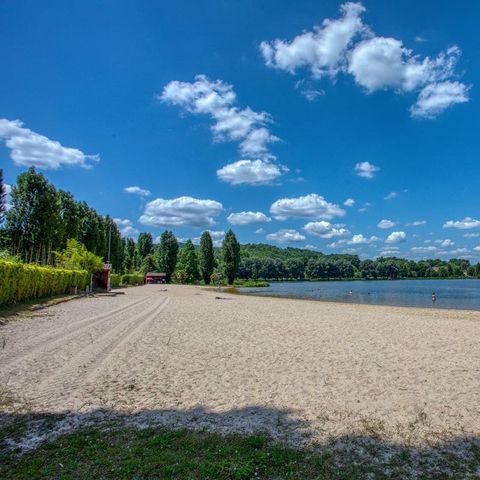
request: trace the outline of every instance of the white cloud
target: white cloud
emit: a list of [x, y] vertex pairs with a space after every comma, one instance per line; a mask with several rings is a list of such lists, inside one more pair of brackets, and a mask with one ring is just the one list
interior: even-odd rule
[[366, 237], [362, 234], [357, 234], [352, 236], [352, 238], [347, 240], [348, 239], [339, 240], [335, 242], [328, 245], [329, 247], [334, 248], [341, 246], [348, 245], [369, 245], [381, 239], [376, 236]]
[[349, 230], [346, 229], [339, 225], [334, 225], [327, 221], [320, 221], [316, 222], [309, 222], [303, 227], [306, 232], [312, 235], [317, 236], [324, 239], [330, 239], [338, 237], [344, 237], [350, 234]]
[[463, 235], [465, 238], [476, 238], [480, 237], [480, 233], [467, 233]]
[[355, 204], [355, 200], [351, 198], [349, 198], [345, 200], [343, 204], [344, 206], [351, 207]]
[[[213, 119], [212, 132], [215, 141], [219, 142], [232, 141], [239, 143], [239, 148], [241, 155], [255, 159], [240, 161], [259, 166], [264, 170], [269, 169], [268, 182], [282, 174], [282, 169], [268, 162], [275, 160], [275, 156], [269, 151], [269, 145], [280, 140], [266, 128], [272, 121], [271, 116], [265, 112], [257, 112], [248, 107], [241, 109], [235, 106], [237, 99], [233, 86], [220, 80], [212, 81], [204, 75], [196, 75], [194, 83], [175, 81], [169, 82], [158, 97], [160, 101], [178, 106], [191, 113], [208, 115]], [[217, 173], [222, 180], [221, 174], [224, 169], [240, 163], [236, 162], [221, 169]], [[247, 180], [236, 183], [252, 183]]]
[[396, 231], [398, 232], [393, 232], [389, 235], [385, 241], [385, 243], [389, 244], [393, 244], [402, 243], [406, 241], [406, 236], [405, 232], [401, 231]]
[[443, 229], [444, 228], [469, 229], [478, 228], [480, 227], [480, 220], [477, 220], [470, 217], [466, 217], [462, 220], [458, 221], [449, 220], [443, 225]]
[[312, 193], [305, 196], [294, 198], [285, 198], [275, 201], [269, 210], [276, 220], [285, 220], [291, 217], [326, 219], [330, 219], [336, 216], [345, 216], [345, 211], [337, 205], [328, 202], [321, 196]]
[[135, 238], [137, 237], [139, 233], [138, 229], [134, 228], [132, 222], [128, 219], [114, 218], [113, 220], [117, 225], [122, 236], [125, 237]]
[[[214, 247], [219, 247], [222, 245], [225, 235], [225, 231], [219, 231], [207, 230], [210, 234], [212, 241]], [[192, 239], [192, 244], [193, 242], [196, 246], [200, 244], [201, 237], [200, 236]], [[182, 243], [185, 243], [188, 239], [184, 238], [182, 238], [177, 240]]]
[[222, 181], [234, 185], [247, 184], [255, 186], [269, 184], [275, 181], [282, 175], [282, 171], [289, 171], [286, 167], [281, 165], [279, 166], [268, 161], [260, 160], [239, 160], [239, 161], [226, 165], [217, 171], [218, 178]]
[[383, 200], [390, 200], [395, 199], [398, 195], [398, 193], [393, 191], [391, 192], [383, 198], [385, 199]]
[[203, 200], [197, 199], [187, 196], [183, 196], [178, 198], [168, 200], [159, 198], [151, 201], [146, 204], [143, 214], [138, 221], [144, 225], [155, 226], [197, 227], [202, 227], [214, 225], [214, 217], [220, 214], [223, 210], [222, 204], [213, 200]]
[[421, 220], [419, 221], [415, 221], [407, 223], [406, 226], [421, 226], [426, 224], [427, 222], [425, 220]]
[[125, 189], [123, 190], [127, 193], [133, 194], [146, 197], [151, 195], [151, 193], [148, 189], [144, 189], [140, 187], [136, 186], [131, 186], [123, 188]]
[[85, 168], [91, 168], [91, 162], [95, 162], [99, 160], [99, 155], [88, 155], [77, 149], [63, 146], [57, 141], [48, 138], [23, 127], [23, 123], [19, 120], [14, 120], [0, 119], [0, 139], [5, 141], [6, 147], [10, 149], [10, 156], [15, 165], [28, 167], [33, 166], [46, 169], [55, 169], [64, 166], [79, 166]]
[[442, 247], [448, 247], [456, 245], [454, 244], [456, 243], [449, 239], [441, 240], [443, 239], [438, 239], [440, 240], [435, 240], [435, 243], [439, 243]]
[[313, 31], [307, 31], [295, 37], [292, 41], [278, 40], [271, 42], [261, 42], [260, 49], [267, 66], [283, 70], [293, 74], [300, 68], [308, 68], [315, 79], [329, 74], [333, 81], [339, 72], [348, 73], [352, 75], [356, 83], [368, 93], [380, 90], [391, 90], [399, 94], [411, 92], [420, 92], [417, 102], [411, 109], [411, 115], [432, 118], [454, 104], [468, 101], [468, 87], [455, 80], [455, 68], [461, 53], [459, 46], [452, 46], [434, 57], [420, 56], [404, 46], [402, 41], [391, 37], [376, 36], [371, 29], [363, 24], [361, 16], [365, 10], [362, 4], [349, 2], [342, 5], [342, 17], [336, 20], [325, 19], [321, 26], [316, 26]]
[[378, 228], [385, 229], [393, 228], [397, 223], [390, 220], [384, 219], [382, 219], [377, 225]]
[[259, 224], [269, 222], [272, 220], [262, 212], [243, 211], [245, 212], [231, 213], [227, 218], [228, 222], [233, 225], [240, 225]]
[[295, 87], [301, 94], [303, 96], [310, 102], [314, 102], [321, 96], [325, 95], [325, 91], [314, 88], [311, 83], [306, 81], [303, 79], [295, 82]]
[[11, 206], [10, 201], [11, 187], [12, 186], [8, 184], [4, 184], [5, 192], [6, 196], [5, 197], [5, 206], [6, 210], [10, 210]]
[[437, 247], [433, 246], [429, 246], [427, 247], [413, 247], [409, 250], [413, 253], [420, 254], [434, 253], [438, 250]]
[[261, 234], [265, 233], [265, 230], [262, 228], [260, 228], [256, 230], [255, 233], [257, 234]]
[[384, 257], [391, 256], [396, 256], [400, 254], [400, 250], [398, 248], [393, 247], [386, 249], [382, 249], [380, 252], [380, 256]]
[[446, 82], [435, 83], [427, 85], [420, 93], [416, 103], [410, 109], [412, 116], [426, 118], [434, 118], [448, 108], [456, 104], [469, 102], [468, 92], [470, 88], [464, 84], [457, 81], [444, 81]]
[[472, 249], [475, 251], [479, 251], [480, 253], [480, 245], [477, 246]]
[[370, 179], [374, 178], [376, 173], [380, 170], [380, 168], [366, 161], [362, 162], [360, 162], [355, 165], [355, 170], [358, 176], [365, 178]]
[[282, 229], [277, 232], [269, 234], [265, 237], [269, 240], [274, 241], [280, 243], [291, 243], [304, 241], [307, 238], [301, 234], [297, 230], [291, 229]]
[[321, 26], [315, 26], [313, 30], [302, 33], [289, 42], [285, 40], [278, 39], [271, 42], [261, 42], [260, 49], [267, 66], [287, 71], [293, 73], [300, 68], [308, 68], [316, 79], [326, 75], [333, 76], [344, 67], [347, 49], [356, 35], [365, 30], [360, 17], [365, 9], [360, 3], [347, 2], [340, 7], [342, 15], [338, 20], [327, 19], [323, 21]]

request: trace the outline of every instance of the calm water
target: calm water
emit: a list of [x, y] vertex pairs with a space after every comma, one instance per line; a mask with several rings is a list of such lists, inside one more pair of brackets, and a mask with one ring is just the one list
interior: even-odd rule
[[[239, 288], [240, 293], [259, 295], [287, 297], [354, 303], [419, 307], [426, 307], [480, 310], [480, 280], [397, 280], [395, 281], [357, 281], [305, 282], [276, 282], [265, 288]], [[432, 298], [432, 292], [436, 293], [437, 300], [433, 306]]]

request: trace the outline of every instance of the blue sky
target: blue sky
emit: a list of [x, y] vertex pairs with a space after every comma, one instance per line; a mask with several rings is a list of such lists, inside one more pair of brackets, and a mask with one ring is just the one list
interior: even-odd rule
[[0, 84], [0, 161], [8, 184], [30, 165], [37, 165], [55, 185], [67, 190], [105, 214], [113, 215], [126, 235], [148, 230], [156, 237], [167, 227], [180, 238], [197, 238], [204, 229], [222, 233], [231, 226], [241, 242], [266, 242], [278, 245], [315, 248], [328, 253], [351, 252], [367, 257], [393, 254], [416, 259], [462, 257], [480, 261], [480, 177], [479, 112], [477, 88], [480, 82], [480, 47], [477, 32], [480, 4], [475, 1], [368, 1], [349, 3], [326, 1], [117, 1], [47, 2], [6, 0], [0, 4], [0, 50], [3, 68]]

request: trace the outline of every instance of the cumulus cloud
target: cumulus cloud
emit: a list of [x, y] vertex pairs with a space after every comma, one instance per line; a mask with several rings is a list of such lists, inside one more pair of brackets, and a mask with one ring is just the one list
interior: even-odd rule
[[[222, 245], [225, 235], [225, 231], [221, 231], [207, 230], [210, 234], [212, 241], [214, 247], [219, 247]], [[200, 243], [201, 237], [199, 236], [200, 237], [195, 237], [191, 239], [192, 241], [195, 245], [199, 245]], [[181, 243], [184, 243], [189, 239], [185, 238], [181, 238], [177, 240]]]
[[[207, 115], [211, 117], [213, 121], [211, 128], [214, 140], [218, 142], [232, 141], [239, 143], [239, 150], [242, 155], [254, 160], [240, 160], [251, 167], [262, 168], [263, 171], [268, 170], [268, 181], [280, 176], [283, 170], [270, 163], [275, 157], [269, 150], [269, 145], [280, 140], [266, 128], [273, 120], [267, 112], [256, 112], [249, 107], [243, 108], [236, 107], [237, 97], [231, 85], [220, 80], [213, 81], [204, 75], [197, 75], [194, 82], [171, 81], [164, 88], [158, 99], [163, 102], [178, 106], [191, 113]], [[245, 179], [235, 183], [251, 183], [248, 175]], [[221, 180], [224, 169], [220, 169], [217, 173]], [[265, 181], [259, 182], [253, 176], [253, 184], [265, 183]], [[238, 166], [239, 162], [224, 167]]]
[[420, 221], [415, 221], [407, 223], [406, 226], [421, 226], [426, 224], [427, 222], [424, 220], [418, 220]]
[[349, 198], [345, 200], [343, 204], [344, 206], [351, 207], [355, 204], [355, 200], [351, 198]]
[[477, 246], [472, 249], [475, 251], [479, 251], [480, 253], [480, 245]]
[[377, 225], [378, 228], [385, 229], [393, 228], [397, 223], [387, 219], [382, 219]]
[[231, 213], [227, 218], [228, 222], [233, 225], [241, 225], [260, 224], [269, 222], [272, 220], [262, 212], [243, 211], [245, 212]]
[[78, 149], [62, 146], [58, 141], [52, 140], [27, 128], [23, 127], [23, 123], [19, 120], [8, 120], [4, 118], [0, 120], [0, 139], [4, 141], [7, 148], [10, 149], [10, 157], [17, 166], [21, 166], [28, 167], [33, 166], [46, 169], [56, 169], [65, 166], [79, 166], [85, 168], [91, 168], [91, 162], [96, 162], [100, 159], [98, 155], [87, 155]]
[[465, 233], [463, 236], [466, 238], [476, 238], [480, 237], [480, 233]]
[[361, 17], [365, 9], [361, 3], [348, 2], [341, 6], [341, 17], [335, 20], [327, 19], [310, 31], [304, 32], [290, 41], [282, 40], [261, 43], [260, 49], [267, 66], [283, 70], [294, 74], [301, 68], [309, 69], [313, 78], [318, 79], [327, 75], [334, 79], [340, 72], [350, 74], [358, 85], [368, 93], [383, 90], [390, 90], [399, 94], [420, 92], [416, 103], [411, 109], [411, 116], [433, 118], [450, 106], [468, 101], [468, 87], [455, 80], [455, 71], [461, 52], [459, 46], [452, 46], [433, 57], [419, 55], [405, 46], [400, 39], [375, 35], [372, 29], [364, 24]]
[[326, 75], [335, 76], [337, 72], [343, 68], [346, 61], [346, 52], [355, 36], [364, 30], [364, 26], [360, 17], [365, 9], [360, 3], [347, 2], [341, 6], [341, 17], [337, 19], [325, 19], [322, 24], [314, 27], [313, 31], [307, 31], [297, 36], [291, 41], [277, 39], [271, 42], [264, 41], [260, 45], [260, 49], [267, 66], [287, 71], [293, 73], [300, 68], [308, 68], [316, 79]]
[[175, 199], [163, 199], [159, 198], [151, 201], [146, 204], [143, 214], [138, 221], [144, 225], [155, 226], [195, 227], [211, 226], [215, 224], [214, 217], [219, 215], [223, 210], [222, 204], [213, 200], [205, 200], [197, 199], [187, 196], [183, 196]]
[[392, 232], [387, 238], [384, 243], [391, 244], [395, 244], [402, 243], [406, 241], [406, 236], [405, 232], [401, 231], [395, 231], [397, 232]]
[[462, 220], [456, 221], [450, 220], [446, 222], [443, 226], [443, 228], [467, 229], [479, 228], [480, 226], [480, 220], [477, 220], [470, 217], [466, 217]]
[[151, 195], [151, 194], [150, 190], [141, 188], [142, 187], [136, 186], [131, 186], [123, 188], [125, 189], [123, 190], [127, 193], [133, 194], [146, 197]]
[[417, 101], [410, 109], [412, 116], [417, 117], [430, 118], [434, 118], [448, 108], [456, 104], [469, 102], [468, 92], [470, 88], [464, 84], [457, 81], [444, 81], [446, 82], [434, 83], [426, 86], [420, 93]]
[[125, 237], [136, 238], [139, 233], [138, 229], [137, 229], [133, 226], [132, 221], [128, 219], [114, 218], [113, 220], [117, 225], [122, 236]]
[[439, 240], [435, 240], [435, 243], [437, 243], [441, 245], [443, 247], [447, 247], [454, 246], [455, 244], [455, 242], [449, 239], [443, 239], [445, 240], [440, 239]]
[[316, 222], [309, 222], [303, 227], [306, 232], [312, 235], [317, 236], [324, 239], [331, 239], [337, 237], [344, 237], [350, 234], [349, 230], [345, 229], [340, 225], [334, 225], [327, 221], [320, 221]]
[[339, 240], [335, 242], [328, 245], [329, 247], [333, 248], [346, 245], [369, 245], [381, 239], [376, 236], [366, 237], [362, 234], [354, 234], [351, 239], [347, 239]]
[[282, 174], [282, 172], [288, 171], [288, 168], [284, 166], [275, 164], [269, 161], [259, 160], [239, 160], [239, 161], [226, 165], [217, 171], [217, 176], [221, 181], [235, 185], [247, 184], [255, 186], [270, 184], [277, 180]]
[[285, 198], [275, 201], [271, 206], [270, 211], [276, 220], [285, 220], [292, 217], [303, 218], [330, 219], [336, 216], [344, 216], [346, 212], [337, 205], [326, 201], [323, 196], [314, 193], [295, 198]]
[[365, 162], [360, 162], [355, 165], [355, 170], [357, 175], [364, 178], [370, 179], [374, 178], [376, 174], [380, 169], [379, 167], [372, 164], [367, 161], [363, 161]]
[[294, 229], [282, 229], [274, 233], [269, 234], [265, 237], [269, 240], [274, 241], [280, 243], [289, 243], [302, 242], [307, 238]]

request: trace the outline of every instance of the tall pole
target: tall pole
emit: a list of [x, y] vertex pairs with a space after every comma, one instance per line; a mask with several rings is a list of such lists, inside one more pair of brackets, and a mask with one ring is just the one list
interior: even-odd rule
[[108, 258], [107, 263], [111, 264], [110, 263], [110, 258], [111, 242], [111, 225], [109, 225], [109, 233], [108, 250]]

